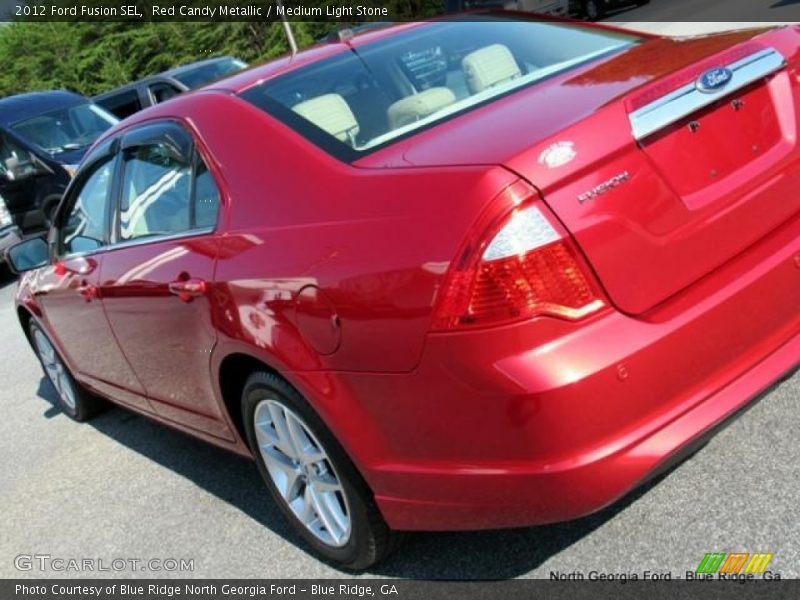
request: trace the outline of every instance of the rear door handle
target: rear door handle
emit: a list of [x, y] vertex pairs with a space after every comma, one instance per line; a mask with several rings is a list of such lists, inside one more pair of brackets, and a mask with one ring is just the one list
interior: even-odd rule
[[207, 290], [207, 284], [203, 279], [189, 278], [189, 279], [173, 281], [168, 284], [169, 292], [174, 295], [178, 296], [179, 299], [185, 302], [189, 302], [195, 297], [200, 296], [205, 294]]
[[77, 291], [83, 296], [86, 302], [89, 302], [93, 299], [98, 297], [98, 290], [97, 286], [89, 284], [83, 283], [78, 287], [77, 286]]

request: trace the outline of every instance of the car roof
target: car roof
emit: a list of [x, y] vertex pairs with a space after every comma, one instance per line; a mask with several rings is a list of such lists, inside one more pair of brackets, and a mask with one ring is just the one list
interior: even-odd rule
[[182, 65], [154, 74], [126, 84], [94, 96], [92, 100], [102, 100], [106, 98], [128, 90], [135, 89], [145, 84], [166, 78], [174, 79], [176, 76], [196, 68], [226, 60], [236, 60], [234, 56], [226, 55], [193, 62]]
[[0, 125], [7, 126], [29, 118], [37, 116], [46, 112], [60, 108], [73, 106], [86, 103], [88, 99], [78, 94], [63, 90], [49, 90], [15, 95], [0, 99]]

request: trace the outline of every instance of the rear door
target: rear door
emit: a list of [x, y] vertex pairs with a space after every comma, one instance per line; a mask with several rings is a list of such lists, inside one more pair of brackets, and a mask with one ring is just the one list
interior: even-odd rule
[[210, 358], [216, 339], [208, 293], [213, 280], [217, 246], [214, 235], [220, 203], [219, 190], [189, 132], [174, 121], [140, 126], [123, 137], [120, 166], [120, 190], [114, 228], [115, 246], [104, 258], [101, 292], [107, 316], [125, 354], [143, 384], [156, 411], [168, 418], [215, 435], [227, 436], [228, 432], [215, 400], [210, 374]]

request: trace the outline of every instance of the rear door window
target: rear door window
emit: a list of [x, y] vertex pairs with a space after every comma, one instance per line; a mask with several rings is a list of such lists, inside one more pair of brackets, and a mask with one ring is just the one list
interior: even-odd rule
[[[159, 141], [155, 140], [125, 149], [123, 153], [123, 173], [121, 183], [119, 215], [119, 240], [125, 241], [158, 236], [171, 236], [194, 231], [212, 230], [216, 225], [220, 198], [218, 188], [202, 157], [194, 150], [186, 159], [171, 142], [175, 137], [173, 128], [170, 140]], [[191, 142], [183, 143], [183, 147], [192, 147]]]

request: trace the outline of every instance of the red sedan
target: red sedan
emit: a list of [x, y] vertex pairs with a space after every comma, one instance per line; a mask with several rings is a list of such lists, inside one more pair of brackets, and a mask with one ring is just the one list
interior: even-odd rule
[[253, 457], [277, 504], [310, 544], [328, 559], [349, 568], [366, 568], [386, 555], [402, 531], [501, 528], [575, 519], [611, 503], [692, 449], [800, 361], [800, 73], [800, 28], [790, 27], [669, 40], [600, 26], [496, 14], [395, 26], [341, 39], [242, 73], [133, 116], [109, 132], [88, 154], [62, 202], [48, 238], [28, 240], [8, 253], [22, 277], [17, 297], [19, 319], [58, 394], [63, 411], [79, 421], [92, 416], [101, 396], [232, 451]]

